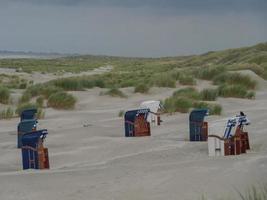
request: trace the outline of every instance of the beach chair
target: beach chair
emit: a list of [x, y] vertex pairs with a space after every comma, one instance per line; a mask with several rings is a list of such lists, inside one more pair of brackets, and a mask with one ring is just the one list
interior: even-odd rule
[[139, 110], [135, 110], [127, 111], [124, 116], [125, 130], [125, 136], [128, 137], [132, 137], [149, 136], [151, 135], [150, 128], [150, 124], [151, 123], [147, 122], [147, 117], [150, 111], [149, 109], [137, 109]]
[[46, 129], [42, 130], [41, 130], [24, 134], [22, 137], [22, 149], [21, 147], [22, 153], [22, 158], [23, 168], [24, 170], [29, 169], [48, 169], [50, 168], [49, 163], [48, 149], [44, 147], [43, 143], [48, 133]]
[[207, 141], [208, 131], [208, 122], [204, 121], [204, 119], [208, 114], [208, 109], [195, 109], [190, 113], [189, 120], [189, 127], [190, 133], [189, 138], [190, 136], [190, 141]]
[[162, 109], [162, 105], [161, 105], [160, 101], [152, 100], [150, 101], [145, 101], [140, 104], [140, 109], [148, 109], [151, 111], [148, 113], [147, 120], [150, 124], [154, 126], [158, 126], [160, 125], [162, 121], [161, 120], [160, 113], [161, 115], [160, 110]]

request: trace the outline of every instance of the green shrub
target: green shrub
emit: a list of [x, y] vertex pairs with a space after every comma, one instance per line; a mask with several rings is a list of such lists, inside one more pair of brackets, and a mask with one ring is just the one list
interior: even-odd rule
[[218, 90], [216, 89], [203, 89], [200, 93], [201, 99], [205, 101], [215, 101], [217, 99], [218, 95]]
[[192, 106], [192, 100], [187, 98], [181, 97], [175, 98], [177, 97], [169, 97], [171, 98], [167, 98], [164, 102], [164, 105], [163, 105], [166, 112], [171, 113], [176, 112], [187, 113]]
[[108, 95], [113, 97], [117, 97], [126, 98], [127, 97], [123, 92], [116, 88], [112, 88], [110, 89], [106, 92], [102, 93], [105, 95]]
[[212, 115], [221, 115], [222, 109], [221, 105], [217, 104], [210, 104], [209, 107], [209, 114]]
[[21, 114], [23, 110], [28, 109], [38, 109], [38, 106], [36, 104], [30, 103], [23, 103], [18, 105], [16, 110], [16, 114], [20, 115]]
[[244, 75], [237, 73], [231, 73], [227, 72], [219, 75], [215, 77], [214, 76], [213, 83], [218, 85], [221, 84], [232, 84], [241, 85], [248, 89], [255, 89], [257, 84], [257, 82], [251, 79], [248, 75]]
[[180, 76], [179, 79], [179, 83], [183, 85], [195, 85], [196, 83], [195, 79], [191, 76], [187, 76], [183, 75], [184, 76]]
[[19, 89], [25, 89], [27, 87], [27, 83], [23, 82], [25, 83], [20, 83], [19, 85]]
[[4, 104], [8, 104], [10, 99], [10, 92], [8, 88], [0, 86], [0, 103]]
[[118, 114], [118, 117], [123, 117], [125, 113], [125, 111], [124, 110], [120, 110]]
[[60, 88], [56, 87], [52, 85], [48, 85], [43, 87], [40, 89], [40, 94], [44, 96], [44, 98], [48, 99], [51, 95], [56, 93], [64, 91]]
[[24, 92], [22, 96], [20, 97], [19, 101], [20, 105], [21, 103], [25, 103], [29, 102], [32, 97], [30, 93], [28, 92]]
[[7, 109], [0, 112], [0, 119], [9, 119], [13, 117], [14, 117], [14, 110], [13, 109], [9, 107], [8, 109], [7, 107]]
[[253, 91], [249, 91], [248, 93], [247, 91], [246, 98], [251, 99], [255, 99], [255, 92]]
[[36, 114], [38, 119], [44, 119], [45, 115], [45, 113], [43, 109], [39, 108], [37, 110], [37, 114]]
[[205, 102], [194, 102], [193, 105], [194, 108], [199, 109], [209, 109], [209, 104]]
[[219, 96], [226, 97], [230, 97], [243, 98], [247, 98], [254, 94], [252, 93], [246, 89], [247, 88], [242, 85], [228, 85], [224, 84], [224, 85], [219, 86], [218, 90]]
[[49, 96], [47, 104], [49, 108], [50, 107], [57, 109], [73, 109], [75, 105], [76, 101], [75, 97], [72, 95], [65, 92], [58, 92]]
[[207, 109], [209, 110], [209, 114], [212, 115], [221, 115], [222, 109], [222, 107], [218, 104], [211, 104], [204, 102], [194, 102], [193, 107], [197, 109]]
[[36, 100], [36, 105], [37, 103], [38, 107], [43, 107], [44, 101], [44, 97], [43, 96], [39, 96]]
[[173, 93], [173, 96], [178, 97], [185, 97], [191, 99], [197, 100], [200, 99], [200, 95], [198, 91], [194, 88], [190, 87], [186, 87], [188, 88], [185, 88], [178, 90]]
[[137, 93], [139, 92], [140, 93], [148, 93], [149, 91], [149, 87], [145, 84], [139, 84], [135, 87], [134, 92]]
[[101, 88], [105, 88], [105, 82], [104, 81], [100, 79], [96, 79], [94, 82], [94, 86], [97, 87]]
[[157, 75], [152, 78], [154, 83], [154, 85], [158, 86], [159, 87], [166, 87], [175, 88], [176, 86], [176, 82], [175, 80], [171, 75], [167, 74], [161, 74]]
[[33, 85], [27, 88], [27, 89], [24, 93], [28, 92], [31, 96], [31, 97], [35, 97], [41, 94], [41, 91], [43, 87], [47, 87], [46, 86], [39, 84], [35, 84], [37, 85]]
[[197, 77], [199, 77], [201, 79], [207, 80], [211, 80], [216, 76], [222, 73], [226, 70], [225, 67], [221, 66], [211, 66], [209, 67], [201, 68], [197, 73]]
[[53, 84], [57, 87], [59, 87], [65, 90], [70, 91], [76, 91], [83, 90], [83, 87], [80, 80], [77, 78], [61, 78], [63, 79], [58, 79], [54, 81], [53, 80]]
[[241, 193], [241, 192], [237, 190], [237, 194], [238, 193], [241, 200], [266, 200], [267, 198], [267, 184], [260, 184], [256, 186], [254, 186], [254, 185], [250, 187], [243, 193]]

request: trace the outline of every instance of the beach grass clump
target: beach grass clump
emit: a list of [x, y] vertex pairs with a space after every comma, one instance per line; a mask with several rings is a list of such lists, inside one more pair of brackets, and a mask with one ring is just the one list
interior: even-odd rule
[[218, 104], [210, 103], [200, 101], [198, 102], [194, 102], [193, 107], [196, 109], [207, 109], [209, 110], [209, 114], [212, 115], [221, 115], [222, 110], [222, 106]]
[[183, 113], [187, 113], [191, 107], [192, 107], [193, 103], [192, 99], [189, 99], [185, 97], [175, 97], [173, 96], [168, 98], [164, 101], [163, 105], [165, 112], [170, 113], [179, 112]]
[[10, 118], [14, 117], [14, 110], [13, 109], [9, 107], [9, 108], [6, 109], [1, 111], [0, 114], [0, 119], [12, 119]]
[[231, 85], [223, 84], [218, 87], [218, 92], [219, 96], [226, 97], [244, 98], [252, 98], [251, 95], [255, 95], [255, 93], [251, 93], [251, 91], [248, 91], [246, 87], [242, 85]]
[[16, 114], [20, 115], [21, 114], [23, 110], [30, 109], [38, 109], [38, 106], [36, 104], [32, 103], [22, 103], [18, 105], [15, 112], [16, 112]]
[[75, 107], [76, 99], [72, 94], [69, 94], [65, 92], [60, 91], [50, 95], [47, 103], [48, 107], [51, 107], [57, 109], [68, 109], [66, 110], [73, 109]]
[[36, 103], [38, 106], [39, 107], [41, 107], [42, 108], [44, 104], [44, 97], [43, 96], [39, 96], [38, 98], [37, 96]]
[[54, 86], [59, 87], [57, 88], [61, 88], [67, 91], [79, 91], [83, 90], [82, 79], [78, 78], [63, 78], [59, 79], [53, 81]]
[[249, 99], [255, 99], [256, 94], [255, 93], [254, 91], [248, 91], [246, 95], [246, 98]]
[[112, 97], [114, 97], [127, 98], [127, 94], [126, 96], [122, 91], [117, 88], [112, 88], [107, 91], [103, 93], [100, 93], [100, 95], [108, 95]]
[[218, 104], [209, 104], [209, 108], [208, 106], [209, 110], [209, 114], [212, 115], [221, 115], [222, 111], [222, 106]]
[[224, 71], [225, 73], [226, 68], [223, 66], [211, 66], [207, 67], [204, 67], [197, 71], [197, 74], [196, 74], [198, 78], [205, 80], [211, 80], [216, 76], [223, 73]]
[[20, 116], [20, 114], [21, 114], [23, 110], [30, 109], [37, 109], [37, 114], [36, 114], [38, 119], [40, 119], [44, 118], [45, 113], [43, 109], [36, 104], [34, 103], [22, 103], [18, 105], [16, 109], [15, 113]]
[[145, 94], [149, 92], [149, 88], [148, 85], [144, 84], [145, 83], [141, 83], [139, 84], [134, 88], [134, 92], [137, 93], [144, 93]]
[[185, 75], [181, 75], [179, 78], [179, 83], [182, 85], [195, 85], [196, 84], [196, 80], [191, 76]]
[[187, 87], [187, 88], [180, 89], [174, 92], [173, 95], [173, 96], [178, 97], [185, 97], [190, 99], [199, 100], [201, 99], [201, 97], [199, 93], [195, 88], [191, 87]]
[[251, 77], [247, 75], [243, 75], [239, 73], [235, 73], [225, 72], [227, 73], [223, 73], [213, 78], [213, 83], [217, 85], [223, 84], [240, 85], [248, 89], [255, 89], [257, 85], [257, 82], [251, 79]]
[[164, 87], [175, 88], [176, 86], [176, 81], [171, 74], [164, 73], [166, 74], [158, 74], [154, 76], [153, 75], [152, 81], [153, 79], [153, 85], [157, 86], [158, 87]]
[[123, 117], [125, 113], [125, 111], [124, 110], [120, 110], [118, 114], [118, 117]]
[[242, 193], [239, 191], [237, 191], [238, 194], [241, 200], [266, 200], [267, 198], [267, 184], [261, 184], [256, 186], [254, 185], [249, 188], [243, 193]]
[[64, 91], [60, 88], [52, 85], [48, 85], [44, 86], [40, 89], [39, 94], [40, 95], [41, 95], [46, 99], [48, 99], [51, 95], [59, 92], [63, 92]]
[[28, 102], [31, 100], [32, 96], [29, 92], [24, 92], [20, 98], [19, 97], [19, 102], [20, 104]]
[[10, 91], [7, 87], [1, 86], [0, 87], [0, 103], [4, 104], [8, 104], [10, 99]]
[[215, 101], [217, 99], [218, 95], [218, 90], [216, 89], [203, 89], [200, 93], [201, 99], [204, 101]]

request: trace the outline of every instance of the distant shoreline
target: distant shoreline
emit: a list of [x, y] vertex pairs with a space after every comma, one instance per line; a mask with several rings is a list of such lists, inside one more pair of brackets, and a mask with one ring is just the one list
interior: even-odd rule
[[38, 53], [16, 52], [10, 52], [0, 51], [0, 59], [21, 59], [25, 58], [34, 59], [50, 59], [62, 57], [68, 56], [67, 54], [51, 53]]

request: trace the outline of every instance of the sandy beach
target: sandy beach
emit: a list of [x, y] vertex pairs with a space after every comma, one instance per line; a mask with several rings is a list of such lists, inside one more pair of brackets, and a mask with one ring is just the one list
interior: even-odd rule
[[[228, 117], [233, 116], [240, 111], [244, 111], [252, 122], [248, 129], [252, 149], [248, 153], [239, 156], [219, 157], [208, 157], [208, 148], [206, 142], [189, 142], [188, 114], [177, 113], [172, 115], [162, 115], [163, 123], [160, 127], [152, 127], [152, 137], [130, 138], [124, 138], [124, 129], [123, 118], [117, 116], [119, 111], [135, 108], [144, 100], [157, 99], [162, 99], [171, 95], [174, 89], [162, 88], [153, 88], [148, 95], [132, 94], [132, 87], [122, 90], [128, 95], [127, 99], [104, 96], [98, 95], [103, 89], [96, 88], [79, 92], [72, 92], [78, 100], [75, 110], [67, 111], [60, 111], [49, 108], [45, 110], [46, 114], [45, 119], [39, 120], [39, 129], [48, 128], [49, 134], [45, 143], [49, 150], [51, 169], [42, 171], [34, 170], [22, 171], [21, 151], [16, 148], [16, 130], [19, 119], [5, 120], [0, 120], [0, 189], [1, 199], [6, 200], [18, 199], [23, 200], [37, 199], [42, 200], [50, 199], [57, 200], [89, 199], [100, 200], [120, 199], [124, 200], [133, 199], [199, 199], [202, 195], [211, 199], [219, 197], [227, 197], [237, 195], [236, 190], [242, 191], [252, 184], [267, 182], [267, 137], [266, 133], [267, 115], [267, 82], [250, 71], [241, 72], [249, 74], [260, 82], [255, 100], [250, 100], [230, 98], [219, 98], [218, 101], [224, 108], [222, 116], [210, 116], [206, 119], [209, 123], [209, 133], [223, 133], [225, 123]], [[200, 87], [207, 82], [199, 82]]]

